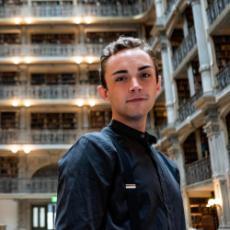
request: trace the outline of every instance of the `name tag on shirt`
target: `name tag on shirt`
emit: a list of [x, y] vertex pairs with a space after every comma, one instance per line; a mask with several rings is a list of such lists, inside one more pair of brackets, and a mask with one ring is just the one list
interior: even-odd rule
[[136, 184], [125, 184], [125, 188], [128, 189], [136, 189]]

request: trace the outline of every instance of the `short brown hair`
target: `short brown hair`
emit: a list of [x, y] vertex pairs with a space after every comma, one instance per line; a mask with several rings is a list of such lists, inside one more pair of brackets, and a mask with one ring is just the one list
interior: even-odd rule
[[157, 80], [158, 82], [158, 70], [155, 56], [152, 50], [148, 45], [147, 43], [140, 39], [132, 37], [125, 37], [121, 36], [115, 41], [109, 44], [103, 49], [102, 54], [100, 58], [100, 67], [99, 72], [101, 84], [104, 88], [108, 88], [107, 87], [105, 79], [105, 71], [107, 60], [113, 55], [119, 52], [120, 51], [127, 49], [130, 49], [139, 48], [147, 53], [152, 58], [155, 69]]

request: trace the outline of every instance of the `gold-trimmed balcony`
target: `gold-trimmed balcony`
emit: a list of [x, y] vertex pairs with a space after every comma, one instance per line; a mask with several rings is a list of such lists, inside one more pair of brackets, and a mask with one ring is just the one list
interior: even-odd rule
[[194, 102], [196, 102], [201, 96], [202, 98], [203, 93], [204, 92], [200, 91], [198, 92], [193, 96], [189, 99], [187, 100], [179, 106], [178, 111], [178, 117], [177, 121], [178, 123], [182, 123], [187, 118], [195, 113], [197, 110], [194, 104]]
[[210, 25], [209, 32], [212, 33], [220, 33], [226, 29], [227, 31], [229, 27], [230, 13], [230, 1], [228, 0], [213, 0], [208, 6], [206, 10], [208, 21]]
[[71, 62], [79, 64], [84, 62], [90, 64], [98, 62], [101, 52], [105, 44], [86, 44], [82, 43], [80, 44], [69, 44], [65, 45], [55, 44], [28, 44], [12, 45], [10, 44], [0, 45], [0, 62], [18, 64], [22, 63], [29, 64], [36, 62], [51, 62], [49, 61], [56, 62]]
[[12, 151], [21, 151], [28, 150], [29, 152], [35, 149], [37, 149], [34, 145], [71, 145], [82, 135], [86, 133], [98, 130], [99, 129], [75, 129], [71, 130], [57, 129], [46, 129], [36, 130], [14, 129], [10, 129], [8, 130], [0, 129], [0, 149], [4, 149]]
[[192, 55], [188, 55], [195, 52], [196, 46], [196, 40], [195, 31], [194, 27], [191, 27], [189, 30], [188, 34], [183, 40], [179, 47], [178, 47], [174, 53], [172, 58], [172, 62], [174, 70], [174, 72], [178, 72], [176, 71], [183, 66], [190, 60], [187, 59], [190, 59], [189, 56], [194, 56]]
[[119, 3], [119, 2], [112, 4], [113, 3], [105, 4], [95, 4], [87, 4], [79, 3], [71, 5], [42, 5], [38, 6], [32, 5], [33, 6], [25, 5], [14, 5], [4, 6], [0, 8], [0, 23], [25, 24], [41, 23], [45, 23], [49, 20], [49, 23], [63, 23], [61, 22], [80, 24], [88, 24], [93, 23], [104, 22], [109, 19], [115, 22], [117, 21], [120, 22], [128, 21], [132, 20], [137, 21], [143, 20], [149, 13], [153, 7], [153, 1], [149, 0], [144, 0], [143, 2], [135, 1], [134, 3], [130, 4]]
[[57, 185], [58, 181], [57, 178], [46, 178], [31, 178], [33, 179], [27, 178], [17, 178], [1, 177], [0, 180], [0, 194], [6, 194], [11, 193], [9, 194], [21, 193], [25, 194], [26, 193], [54, 193], [54, 195], [57, 191]]
[[210, 160], [209, 156], [208, 158], [204, 158], [185, 165], [186, 177], [186, 181], [187, 185], [189, 185], [201, 182], [206, 180], [211, 179], [212, 175]]
[[96, 105], [103, 105], [108, 103], [101, 99], [97, 93], [97, 85], [85, 84], [77, 84], [75, 85], [37, 85], [39, 86], [31, 85], [32, 86], [17, 85], [9, 86], [5, 85], [0, 86], [0, 104], [16, 107], [22, 106], [29, 107], [38, 105], [60, 104], [69, 104], [81, 107], [85, 105], [92, 107]]

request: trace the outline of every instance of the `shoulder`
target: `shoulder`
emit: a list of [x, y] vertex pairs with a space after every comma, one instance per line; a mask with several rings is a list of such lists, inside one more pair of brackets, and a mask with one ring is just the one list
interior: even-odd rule
[[68, 171], [75, 171], [79, 168], [88, 167], [104, 167], [105, 164], [109, 167], [113, 167], [113, 163], [116, 156], [115, 150], [112, 144], [109, 140], [108, 137], [101, 132], [91, 132], [93, 133], [88, 133], [80, 137], [71, 147], [66, 153], [59, 161], [59, 168], [61, 169], [68, 168]]

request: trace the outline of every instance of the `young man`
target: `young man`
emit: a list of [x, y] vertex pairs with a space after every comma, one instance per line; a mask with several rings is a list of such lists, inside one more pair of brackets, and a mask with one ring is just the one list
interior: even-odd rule
[[185, 230], [184, 213], [179, 184], [179, 173], [173, 162], [169, 160], [162, 154], [153, 148], [152, 144], [156, 141], [154, 137], [145, 132], [147, 115], [154, 105], [156, 97], [160, 90], [160, 81], [157, 71], [155, 60], [150, 48], [139, 39], [128, 37], [122, 37], [110, 44], [104, 49], [101, 59], [101, 79], [102, 85], [97, 88], [101, 97], [110, 102], [112, 111], [112, 122], [100, 132], [87, 134], [81, 137], [72, 147], [59, 163], [59, 176], [58, 199], [56, 219], [56, 230], [63, 230], [181, 230]]

